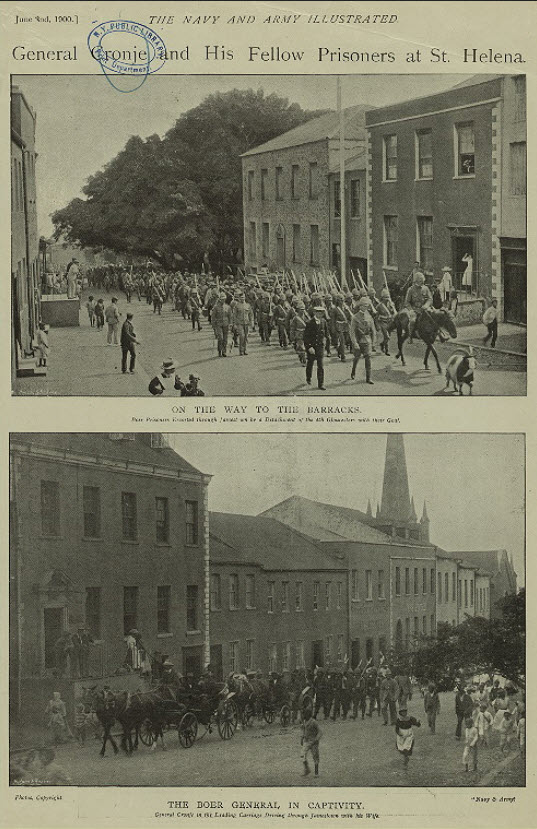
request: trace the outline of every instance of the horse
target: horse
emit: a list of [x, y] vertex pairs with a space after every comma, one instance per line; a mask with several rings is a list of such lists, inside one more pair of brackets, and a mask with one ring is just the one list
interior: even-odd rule
[[[139, 730], [142, 723], [148, 719], [152, 720], [152, 711], [148, 703], [143, 701], [140, 694], [125, 691], [113, 692], [109, 689], [98, 689], [94, 687], [86, 690], [86, 695], [90, 698], [92, 707], [103, 728], [103, 741], [100, 754], [104, 759], [107, 741], [110, 740], [114, 753], [118, 755], [118, 748], [111, 731], [116, 721], [120, 724], [122, 731], [120, 744], [125, 754], [132, 754], [133, 750], [137, 750], [139, 741]], [[132, 736], [133, 730], [135, 732], [134, 743]]]
[[[424, 360], [425, 369], [429, 371], [428, 359], [431, 352], [436, 362], [438, 373], [442, 372], [437, 353], [434, 347], [435, 340], [440, 330], [445, 329], [453, 339], [457, 337], [457, 331], [453, 315], [447, 309], [436, 310], [428, 309], [421, 312], [417, 318], [414, 330], [414, 336], [419, 337], [426, 345]], [[402, 366], [406, 365], [403, 352], [404, 343], [409, 338], [410, 318], [408, 310], [402, 309], [396, 315], [389, 328], [390, 332], [396, 329], [397, 333], [398, 351], [395, 359], [401, 359]]]

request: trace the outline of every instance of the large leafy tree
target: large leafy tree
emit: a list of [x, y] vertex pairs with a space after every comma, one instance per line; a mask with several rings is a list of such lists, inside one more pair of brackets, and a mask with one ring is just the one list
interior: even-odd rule
[[172, 266], [178, 253], [189, 262], [198, 263], [205, 251], [209, 251], [217, 267], [240, 258], [243, 232], [241, 154], [317, 115], [322, 111], [304, 111], [297, 105], [275, 95], [265, 95], [262, 90], [233, 91], [209, 95], [200, 105], [183, 114], [162, 140], [156, 134], [144, 140], [137, 136], [131, 137], [122, 151], [101, 170], [91, 176], [83, 189], [84, 199], [73, 199], [67, 206], [52, 215], [56, 237], [84, 247], [105, 247], [118, 252], [157, 256], [164, 263]]

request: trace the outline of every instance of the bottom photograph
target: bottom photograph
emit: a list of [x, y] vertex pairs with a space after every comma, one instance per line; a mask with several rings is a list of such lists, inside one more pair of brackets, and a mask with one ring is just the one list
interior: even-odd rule
[[10, 786], [392, 787], [525, 786], [525, 435], [474, 433], [304, 434], [16, 433], [10, 434]]

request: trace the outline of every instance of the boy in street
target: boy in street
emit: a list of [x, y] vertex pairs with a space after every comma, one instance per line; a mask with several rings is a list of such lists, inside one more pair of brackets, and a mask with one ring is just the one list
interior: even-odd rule
[[431, 733], [434, 734], [435, 730], [436, 717], [440, 712], [440, 699], [435, 684], [431, 682], [428, 686], [427, 690], [424, 695], [424, 709], [427, 715], [428, 723]]
[[302, 749], [301, 756], [303, 761], [304, 769], [303, 775], [306, 776], [310, 774], [310, 769], [308, 760], [310, 753], [314, 763], [314, 773], [317, 778], [319, 771], [319, 763], [320, 759], [319, 750], [319, 742], [322, 735], [321, 730], [316, 720], [313, 718], [311, 709], [308, 707], [304, 713], [304, 719], [302, 725], [302, 734], [301, 743]]
[[495, 349], [498, 333], [497, 304], [497, 300], [493, 298], [491, 306], [484, 312], [482, 319], [483, 323], [486, 325], [488, 332], [483, 341], [483, 345], [486, 345], [490, 339], [491, 341], [491, 347]]
[[470, 761], [472, 761], [473, 767], [473, 771], [477, 771], [477, 763], [478, 741], [479, 737], [478, 730], [471, 716], [468, 716], [465, 721], [465, 748], [464, 748], [462, 761], [465, 767], [465, 771], [468, 772]]

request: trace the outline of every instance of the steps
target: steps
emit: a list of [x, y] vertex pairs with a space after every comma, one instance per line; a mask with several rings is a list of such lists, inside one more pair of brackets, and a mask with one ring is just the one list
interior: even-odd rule
[[26, 357], [24, 358], [19, 358], [19, 361], [17, 371], [17, 377], [41, 377], [47, 375], [47, 367], [37, 365], [37, 361], [35, 357]]

